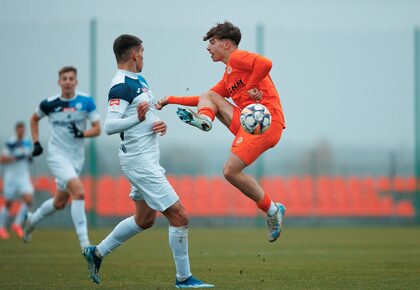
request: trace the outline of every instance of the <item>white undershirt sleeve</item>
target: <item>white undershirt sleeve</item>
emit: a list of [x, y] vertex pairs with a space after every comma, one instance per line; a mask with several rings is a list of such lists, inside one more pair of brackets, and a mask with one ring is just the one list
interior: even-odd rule
[[127, 108], [129, 104], [127, 101], [120, 99], [111, 99], [108, 103], [108, 110], [104, 125], [105, 132], [109, 135], [122, 132], [129, 129], [134, 126], [140, 123], [137, 114], [127, 117], [122, 117]]

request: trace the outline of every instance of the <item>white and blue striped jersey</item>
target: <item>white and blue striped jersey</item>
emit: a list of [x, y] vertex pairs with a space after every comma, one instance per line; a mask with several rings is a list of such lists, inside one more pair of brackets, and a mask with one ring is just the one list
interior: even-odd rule
[[48, 145], [49, 154], [59, 153], [72, 156], [82, 154], [84, 157], [84, 138], [75, 138], [73, 134], [69, 131], [69, 127], [73, 121], [79, 130], [84, 131], [86, 128], [86, 121], [89, 120], [92, 122], [98, 121], [100, 116], [96, 109], [96, 105], [93, 99], [89, 96], [79, 92], [77, 92], [73, 98], [69, 99], [64, 98], [59, 95], [53, 96], [43, 100], [40, 104], [36, 111], [39, 118], [43, 118], [44, 116], [48, 116], [50, 133], [50, 137]]
[[5, 164], [4, 178], [5, 180], [14, 179], [24, 178], [28, 177], [30, 173], [29, 168], [29, 161], [31, 156], [32, 148], [32, 143], [27, 139], [17, 140], [16, 136], [13, 136], [6, 142], [2, 150], [2, 156], [14, 157], [16, 161], [9, 163]]
[[[108, 112], [107, 119], [118, 118], [128, 121], [129, 125], [124, 130], [118, 129], [111, 133], [119, 132], [122, 139], [119, 153], [121, 166], [127, 169], [142, 166], [139, 162], [148, 160], [152, 156], [159, 156], [152, 152], [159, 154], [159, 145], [157, 133], [153, 132], [152, 127], [155, 122], [160, 120], [154, 107], [155, 99], [145, 79], [139, 74], [123, 70], [118, 70], [111, 83], [108, 99]], [[142, 102], [148, 102], [150, 107], [146, 114], [145, 120], [141, 122], [138, 121], [137, 114], [137, 105]], [[105, 123], [105, 130], [107, 130], [107, 120]]]

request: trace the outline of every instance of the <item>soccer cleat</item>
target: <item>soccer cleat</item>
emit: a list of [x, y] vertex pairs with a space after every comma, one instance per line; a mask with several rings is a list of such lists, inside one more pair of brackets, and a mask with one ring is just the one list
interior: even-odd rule
[[5, 228], [3, 227], [1, 227], [0, 230], [0, 239], [5, 239], [3, 240], [8, 239], [9, 239], [9, 235]]
[[275, 203], [278, 208], [275, 214], [272, 216], [267, 215], [267, 224], [269, 232], [268, 235], [268, 240], [269, 242], [273, 242], [280, 236], [281, 232], [283, 229], [283, 221], [286, 210], [285, 206], [284, 205], [280, 203]]
[[178, 278], [176, 281], [175, 287], [178, 288], [212, 288], [216, 287], [212, 284], [204, 283], [204, 282], [199, 280], [192, 276], [187, 279], [183, 281], [178, 281]]
[[182, 122], [183, 122], [196, 127], [206, 132], [211, 130], [212, 128], [212, 123], [209, 117], [195, 113], [191, 109], [184, 107], [178, 107], [176, 113]]
[[23, 230], [21, 226], [21, 225], [16, 224], [12, 224], [11, 226], [11, 230], [14, 231], [19, 238], [23, 238]]
[[89, 274], [89, 277], [94, 283], [99, 284], [100, 282], [99, 270], [102, 262], [102, 259], [98, 258], [95, 254], [96, 246], [87, 246], [89, 247], [85, 247], [82, 253], [85, 258], [87, 262]]
[[35, 228], [31, 225], [30, 221], [32, 216], [32, 213], [28, 212], [25, 216], [24, 222], [23, 225], [24, 225], [23, 230], [23, 235], [22, 239], [24, 243], [28, 243], [30, 240], [33, 232]]

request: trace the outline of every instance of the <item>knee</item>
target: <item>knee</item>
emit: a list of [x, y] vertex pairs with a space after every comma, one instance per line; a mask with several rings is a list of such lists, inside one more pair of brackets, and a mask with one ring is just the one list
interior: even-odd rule
[[145, 230], [150, 228], [154, 225], [155, 219], [155, 217], [149, 217], [142, 219], [137, 218], [139, 217], [135, 217], [135, 221], [138, 226], [142, 229]]
[[184, 208], [180, 206], [174, 214], [172, 219], [171, 217], [170, 223], [171, 225], [181, 227], [179, 226], [184, 226], [188, 225], [189, 221], [187, 214]]
[[67, 200], [54, 200], [54, 204], [53, 204], [55, 209], [57, 210], [61, 210], [64, 209], [67, 203]]
[[236, 172], [229, 167], [225, 167], [223, 171], [223, 174], [225, 178], [229, 181], [231, 181], [235, 179], [236, 173]]

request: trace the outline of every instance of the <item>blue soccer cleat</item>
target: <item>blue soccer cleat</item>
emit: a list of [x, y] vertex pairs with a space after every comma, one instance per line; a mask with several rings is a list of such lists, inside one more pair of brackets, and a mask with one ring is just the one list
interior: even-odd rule
[[267, 215], [267, 224], [269, 232], [268, 235], [268, 240], [269, 242], [273, 242], [280, 236], [281, 232], [283, 229], [283, 222], [286, 209], [284, 205], [280, 203], [275, 203], [278, 208], [278, 209], [274, 215], [272, 216]]
[[190, 109], [185, 107], [178, 107], [176, 113], [181, 120], [181, 121], [185, 123], [196, 127], [206, 132], [211, 130], [212, 128], [212, 123], [209, 117], [202, 115], [196, 113]]
[[102, 259], [98, 258], [95, 254], [96, 246], [87, 246], [89, 247], [85, 247], [82, 253], [83, 255], [86, 259], [88, 265], [89, 277], [94, 283], [99, 284], [100, 282], [99, 271], [102, 261]]
[[187, 279], [183, 281], [178, 281], [178, 278], [176, 281], [175, 287], [178, 288], [212, 288], [216, 287], [212, 284], [208, 284], [195, 278], [195, 277], [192, 276]]

